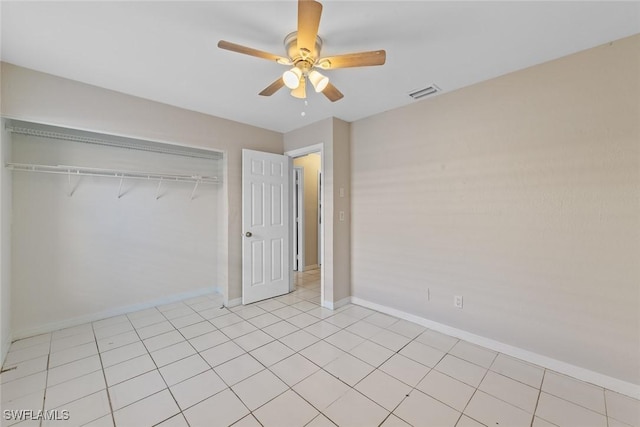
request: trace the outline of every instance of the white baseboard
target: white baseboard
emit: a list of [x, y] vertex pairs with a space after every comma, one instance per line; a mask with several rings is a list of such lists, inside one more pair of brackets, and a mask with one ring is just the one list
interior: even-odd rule
[[216, 288], [212, 287], [209, 287], [173, 295], [150, 301], [111, 309], [96, 313], [91, 314], [49, 323], [16, 331], [13, 335], [14, 340], [22, 339], [75, 326], [141, 310], [153, 307], [167, 304], [216, 292]]
[[322, 302], [322, 306], [329, 309], [334, 310], [344, 306], [352, 301], [352, 297], [346, 297], [336, 302], [324, 301]]
[[478, 335], [440, 323], [415, 315], [356, 297], [350, 297], [352, 303], [419, 324], [428, 328], [499, 352], [581, 380], [631, 397], [640, 400], [640, 385], [634, 384], [574, 365], [539, 354]]
[[319, 269], [319, 265], [317, 264], [313, 264], [315, 265], [309, 265], [304, 267], [304, 268], [305, 273], [307, 271]]

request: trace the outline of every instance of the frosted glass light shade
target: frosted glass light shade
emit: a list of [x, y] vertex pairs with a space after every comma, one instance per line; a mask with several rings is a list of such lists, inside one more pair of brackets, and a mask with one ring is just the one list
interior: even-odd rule
[[314, 88], [317, 93], [322, 92], [327, 86], [329, 82], [329, 78], [314, 70], [307, 75]]

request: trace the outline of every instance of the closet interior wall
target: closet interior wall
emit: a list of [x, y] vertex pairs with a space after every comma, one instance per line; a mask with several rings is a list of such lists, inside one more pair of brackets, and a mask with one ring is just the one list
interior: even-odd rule
[[[195, 183], [161, 181], [141, 180], [100, 177], [13, 171], [12, 276], [12, 327], [14, 339], [128, 311], [140, 307], [216, 290], [217, 284], [222, 192], [221, 184], [199, 184], [194, 193]], [[222, 153], [208, 159], [108, 146], [13, 133], [11, 137], [12, 163], [76, 166], [204, 176], [220, 176], [223, 172]]]

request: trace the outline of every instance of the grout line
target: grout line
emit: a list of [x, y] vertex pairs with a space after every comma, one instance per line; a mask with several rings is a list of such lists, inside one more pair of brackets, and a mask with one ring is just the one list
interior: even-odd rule
[[103, 377], [105, 388], [105, 392], [107, 396], [109, 407], [111, 418], [114, 426], [116, 425], [115, 420], [113, 406], [110, 395], [108, 387], [104, 365], [102, 360], [102, 356], [97, 345], [97, 338], [95, 335], [95, 329], [92, 322], [91, 324], [97, 351], [98, 349], [98, 356], [102, 370]]
[[547, 369], [543, 369], [543, 376], [538, 390], [538, 394], [533, 412], [533, 415], [531, 423], [531, 427], [533, 427], [533, 424], [535, 420], [537, 409], [539, 404], [540, 398], [542, 391], [542, 385], [544, 382], [544, 378], [546, 374]]
[[[179, 413], [183, 412], [181, 408], [170, 389], [166, 381], [162, 375], [156, 362], [151, 355], [151, 353], [143, 341], [134, 326], [134, 330], [140, 341], [147, 351], [147, 353], [155, 367], [158, 374], [162, 380], [166, 387], [166, 388], [150, 395], [144, 397], [136, 401], [122, 407], [121, 409], [128, 406], [145, 399], [155, 394], [160, 393], [165, 390], [169, 392], [175, 403]], [[154, 307], [161, 315], [165, 319], [167, 318], [155, 307]], [[121, 384], [131, 379], [130, 378], [120, 383]], [[177, 414], [173, 414], [167, 419], [171, 418]], [[161, 422], [167, 421], [165, 420], [159, 421]], [[114, 426], [115, 424], [115, 418], [114, 420]], [[112, 412], [113, 414], [113, 407]], [[149, 371], [147, 372], [153, 372]]]
[[[47, 394], [48, 378], [49, 374], [49, 367], [51, 351], [52, 344], [53, 338], [52, 334], [51, 334], [49, 342], [49, 352], [47, 360], [47, 368], [45, 378], [45, 386], [43, 394], [42, 407], [43, 412], [45, 409], [46, 400]], [[41, 427], [43, 422], [42, 418], [38, 424]]]
[[609, 427], [610, 422], [608, 412], [608, 408], [606, 396], [606, 389], [603, 388], [603, 398], [605, 410], [605, 416], [607, 424], [607, 427]]

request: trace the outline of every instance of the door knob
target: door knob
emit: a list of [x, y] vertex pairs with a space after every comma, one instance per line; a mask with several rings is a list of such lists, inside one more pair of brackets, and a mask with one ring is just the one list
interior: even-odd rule
[[251, 237], [252, 235], [253, 234], [249, 231], [248, 230], [245, 234], [246, 237]]

